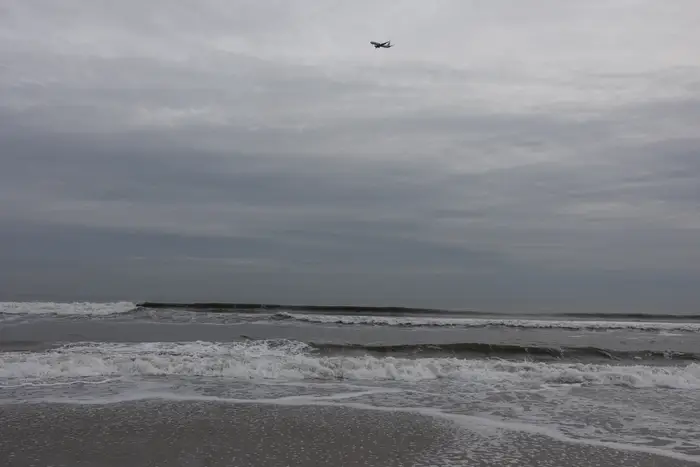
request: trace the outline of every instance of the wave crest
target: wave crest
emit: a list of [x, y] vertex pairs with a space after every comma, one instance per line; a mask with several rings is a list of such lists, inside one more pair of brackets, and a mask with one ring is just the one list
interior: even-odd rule
[[92, 377], [197, 376], [252, 380], [258, 379], [295, 380], [412, 381], [436, 380], [441, 379], [490, 386], [495, 383], [515, 387], [520, 385], [577, 384], [600, 386], [654, 387], [688, 389], [700, 389], [700, 365], [696, 363], [680, 366], [615, 365], [576, 363], [550, 363], [485, 359], [466, 360], [453, 357], [404, 358], [393, 357], [324, 355], [317, 349], [303, 342], [280, 340], [226, 343], [193, 342], [185, 343], [149, 343], [127, 344], [85, 343], [62, 346], [44, 353], [18, 352], [0, 354], [0, 378], [9, 381], [39, 381], [61, 378]]

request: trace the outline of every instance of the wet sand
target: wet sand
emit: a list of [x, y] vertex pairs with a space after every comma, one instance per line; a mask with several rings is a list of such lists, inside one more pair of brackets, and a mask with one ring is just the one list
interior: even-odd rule
[[0, 459], [7, 458], [6, 467], [53, 466], [58, 467], [99, 466], [103, 467], [180, 466], [336, 466], [398, 466], [411, 465], [449, 439], [448, 423], [408, 414], [388, 414], [331, 407], [286, 407], [266, 405], [239, 405], [193, 402], [139, 402], [97, 406], [83, 405], [22, 405], [0, 406], [3, 421], [0, 425]]
[[387, 466], [537, 466], [684, 467], [698, 464], [640, 453], [627, 453], [599, 447], [555, 442], [550, 439], [503, 432], [495, 437], [457, 428], [451, 422], [409, 413], [394, 413], [336, 407], [306, 406], [286, 406], [200, 402], [141, 401], [106, 405], [18, 404], [0, 406], [0, 465], [7, 467], [51, 466], [56, 467], [127, 467], [178, 466], [189, 467], [250, 466], [270, 467], [285, 466], [316, 467]]

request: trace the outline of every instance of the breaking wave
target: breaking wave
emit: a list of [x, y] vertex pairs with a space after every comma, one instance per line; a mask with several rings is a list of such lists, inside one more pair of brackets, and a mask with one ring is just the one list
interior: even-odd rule
[[44, 352], [16, 352], [0, 353], [0, 379], [10, 382], [38, 382], [55, 379], [100, 377], [191, 376], [228, 378], [239, 380], [251, 380], [392, 381], [412, 382], [439, 379], [487, 385], [499, 384], [515, 387], [519, 385], [572, 385], [676, 388], [681, 389], [700, 389], [700, 364], [692, 363], [682, 366], [617, 365], [582, 363], [550, 363], [493, 359], [462, 359], [451, 356], [416, 358], [364, 355], [325, 355], [317, 348], [301, 342], [282, 340], [267, 340], [227, 343], [194, 342], [184, 343], [86, 343], [67, 345]]
[[278, 312], [271, 318], [277, 320], [286, 320], [322, 324], [390, 326], [411, 327], [462, 327], [466, 328], [489, 327], [533, 328], [579, 330], [616, 330], [629, 329], [643, 331], [671, 331], [700, 332], [700, 323], [674, 322], [601, 321], [581, 321], [530, 319], [459, 318], [437, 317], [413, 317], [346, 315], [328, 315], [300, 314], [285, 312]]
[[96, 316], [105, 316], [132, 312], [136, 309], [136, 305], [131, 302], [117, 302], [103, 303], [81, 302], [66, 303], [48, 302], [0, 302], [0, 315], [43, 315], [66, 316], [83, 316], [87, 317]]

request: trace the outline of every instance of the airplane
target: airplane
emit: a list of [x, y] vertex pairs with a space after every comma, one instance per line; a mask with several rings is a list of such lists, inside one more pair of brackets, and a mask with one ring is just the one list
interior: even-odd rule
[[370, 41], [370, 45], [371, 44], [376, 48], [374, 49], [383, 48], [389, 48], [393, 47], [390, 40], [382, 43], [379, 43], [374, 41]]

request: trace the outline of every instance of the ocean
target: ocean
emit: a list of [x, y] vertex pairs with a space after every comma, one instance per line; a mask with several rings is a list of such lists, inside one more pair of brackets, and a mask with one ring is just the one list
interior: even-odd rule
[[503, 315], [474, 312], [401, 308], [296, 306], [254, 304], [80, 303], [28, 303], [0, 302], [0, 465], [7, 466], [322, 466], [680, 466], [700, 464], [700, 314], [589, 314]]

